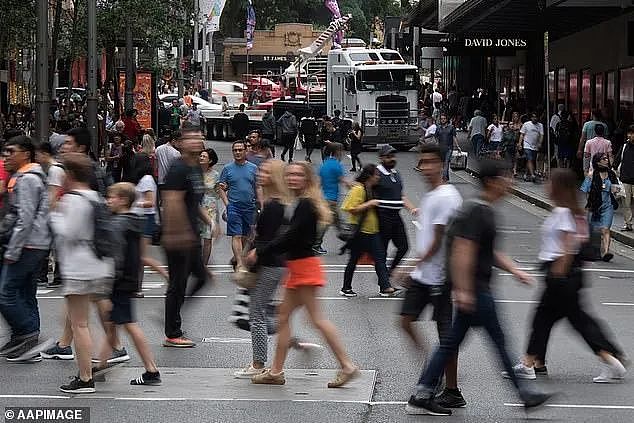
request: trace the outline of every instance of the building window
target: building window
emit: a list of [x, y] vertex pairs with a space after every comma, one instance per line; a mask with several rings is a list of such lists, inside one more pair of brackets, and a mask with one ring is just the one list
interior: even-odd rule
[[591, 96], [591, 76], [589, 70], [583, 70], [582, 73], [581, 98], [582, 110], [582, 121], [584, 122], [590, 119], [591, 109], [592, 105]]
[[606, 101], [605, 105], [610, 111], [615, 112], [615, 72], [608, 72], [606, 75]]
[[631, 118], [634, 107], [634, 67], [632, 67], [620, 70], [619, 87], [619, 109], [618, 118]]
[[565, 104], [567, 103], [566, 94], [566, 70], [567, 69], [563, 68], [558, 69], [557, 78], [558, 79], [557, 86], [557, 104], [561, 103]]
[[594, 76], [595, 80], [594, 103], [594, 109], [602, 109], [604, 105], [604, 97], [605, 93], [604, 88], [604, 75], [601, 73], [599, 73]]
[[578, 85], [578, 73], [568, 73], [568, 107], [572, 116], [579, 122]]

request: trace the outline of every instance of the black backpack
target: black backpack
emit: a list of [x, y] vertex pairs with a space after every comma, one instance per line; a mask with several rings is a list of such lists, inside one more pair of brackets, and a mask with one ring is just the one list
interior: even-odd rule
[[95, 254], [100, 260], [106, 257], [116, 259], [120, 249], [117, 239], [115, 228], [112, 222], [112, 215], [105, 202], [93, 200], [77, 191], [70, 191], [66, 194], [78, 195], [90, 202], [93, 210], [93, 237], [92, 246]]

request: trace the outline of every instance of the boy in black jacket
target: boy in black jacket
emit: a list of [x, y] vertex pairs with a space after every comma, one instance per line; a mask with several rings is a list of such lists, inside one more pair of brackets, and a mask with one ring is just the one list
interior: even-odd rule
[[[102, 349], [102, 357], [108, 357], [112, 350], [111, 341], [116, 339], [116, 327], [123, 326], [132, 340], [143, 362], [146, 372], [139, 377], [130, 381], [130, 385], [157, 385], [161, 384], [160, 374], [155, 363], [154, 357], [144, 335], [133, 314], [131, 298], [137, 289], [141, 268], [140, 252], [141, 238], [143, 231], [143, 218], [130, 212], [130, 209], [136, 198], [135, 187], [132, 183], [118, 183], [109, 187], [107, 200], [109, 208], [113, 213], [112, 224], [122, 247], [123, 254], [116, 261], [116, 276], [111, 297], [112, 307], [110, 318], [113, 324], [112, 333], [108, 334], [108, 338]], [[99, 367], [104, 368], [106, 364], [103, 360]]]

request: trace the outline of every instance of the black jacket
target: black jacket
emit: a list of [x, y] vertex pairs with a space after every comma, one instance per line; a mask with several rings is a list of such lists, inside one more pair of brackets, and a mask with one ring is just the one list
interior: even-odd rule
[[628, 184], [634, 184], [634, 144], [629, 142], [625, 143], [621, 157], [620, 174], [620, 178], [621, 182]]

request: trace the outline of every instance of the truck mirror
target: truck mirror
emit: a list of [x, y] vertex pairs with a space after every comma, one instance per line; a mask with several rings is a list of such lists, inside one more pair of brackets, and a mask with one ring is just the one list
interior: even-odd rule
[[347, 75], [345, 81], [345, 89], [351, 93], [355, 93], [356, 92], [355, 85], [355, 80], [353, 75]]

